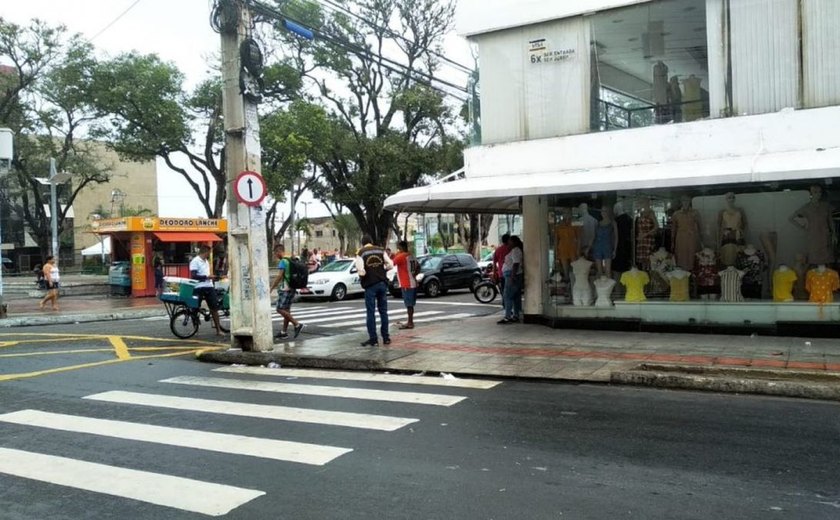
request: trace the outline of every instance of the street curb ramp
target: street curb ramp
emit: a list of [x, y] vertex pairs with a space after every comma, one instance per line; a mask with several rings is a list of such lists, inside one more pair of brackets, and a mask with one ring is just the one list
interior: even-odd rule
[[834, 401], [840, 401], [840, 376], [836, 375], [810, 371], [774, 370], [764, 370], [745, 368], [728, 368], [694, 367], [671, 365], [642, 364], [630, 370], [613, 372], [610, 379], [610, 383], [664, 388], [776, 396]]

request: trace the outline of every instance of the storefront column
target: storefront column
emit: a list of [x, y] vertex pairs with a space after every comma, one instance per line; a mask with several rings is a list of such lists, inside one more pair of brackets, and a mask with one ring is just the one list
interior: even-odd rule
[[543, 316], [543, 292], [545, 288], [544, 281], [548, 279], [548, 236], [546, 230], [546, 224], [548, 216], [547, 198], [543, 196], [525, 196], [523, 200], [523, 224], [522, 238], [524, 245], [525, 292], [523, 308], [525, 315]]

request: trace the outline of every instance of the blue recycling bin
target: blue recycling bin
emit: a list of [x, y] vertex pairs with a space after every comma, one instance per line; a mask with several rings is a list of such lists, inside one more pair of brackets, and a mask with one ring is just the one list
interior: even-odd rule
[[126, 261], [117, 261], [112, 263], [109, 269], [109, 283], [111, 291], [111, 295], [129, 296], [131, 292], [131, 269], [130, 262]]

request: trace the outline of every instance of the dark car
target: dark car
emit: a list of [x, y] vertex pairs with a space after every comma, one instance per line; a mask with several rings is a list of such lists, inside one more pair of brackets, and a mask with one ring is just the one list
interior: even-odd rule
[[[431, 298], [444, 294], [451, 289], [467, 289], [472, 290], [482, 279], [481, 271], [475, 259], [470, 254], [435, 254], [418, 257], [420, 272], [417, 276], [418, 289]], [[390, 285], [391, 294], [397, 298], [401, 293], [397, 276], [393, 276]]]

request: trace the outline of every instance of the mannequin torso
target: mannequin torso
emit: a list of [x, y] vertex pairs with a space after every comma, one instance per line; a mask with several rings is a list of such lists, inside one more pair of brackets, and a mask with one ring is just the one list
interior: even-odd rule
[[611, 296], [616, 283], [613, 279], [603, 276], [595, 280], [594, 284], [597, 296], [595, 304], [596, 307], [610, 307], [613, 305]]

